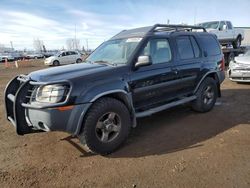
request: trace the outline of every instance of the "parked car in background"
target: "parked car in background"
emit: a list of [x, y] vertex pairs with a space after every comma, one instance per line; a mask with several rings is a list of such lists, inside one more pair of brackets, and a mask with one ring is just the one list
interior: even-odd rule
[[8, 53], [3, 53], [5, 54], [1, 54], [1, 58], [3, 62], [4, 61], [7, 59], [7, 61], [14, 61], [15, 59], [15, 58], [12, 54]]
[[43, 52], [43, 56], [46, 58], [50, 57], [56, 54], [52, 52]]
[[11, 55], [14, 59], [15, 60], [20, 60], [24, 58], [24, 54], [19, 52], [13, 52], [9, 54], [11, 54]]
[[44, 58], [44, 55], [41, 53], [32, 53], [28, 54], [24, 57], [27, 59], [39, 59]]
[[50, 57], [45, 59], [44, 63], [46, 64], [44, 65], [50, 65], [57, 66], [65, 64], [80, 63], [82, 62], [81, 55], [79, 52], [75, 51], [63, 51], [59, 52], [53, 56]]
[[228, 75], [230, 80], [237, 82], [250, 82], [250, 50], [249, 50], [244, 54], [242, 54], [237, 57], [236, 56], [233, 61], [232, 59], [229, 64]]
[[198, 24], [200, 26], [204, 27], [208, 32], [216, 34], [217, 37], [219, 41], [222, 45], [232, 44], [234, 48], [238, 48], [241, 46], [241, 42], [244, 38], [244, 30], [234, 28], [231, 22], [229, 21], [214, 21], [210, 22], [206, 22]]

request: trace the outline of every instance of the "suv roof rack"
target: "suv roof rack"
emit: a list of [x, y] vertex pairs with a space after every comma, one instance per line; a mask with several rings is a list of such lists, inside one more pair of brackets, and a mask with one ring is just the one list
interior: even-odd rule
[[111, 38], [112, 39], [124, 38], [129, 37], [142, 37], [148, 34], [150, 34], [156, 32], [181, 32], [179, 31], [191, 32], [194, 30], [202, 30], [202, 32], [206, 32], [206, 30], [205, 28], [200, 26], [184, 25], [174, 25], [160, 24], [156, 24], [152, 26], [150, 26], [137, 28], [128, 30], [124, 30], [120, 32]]
[[160, 24], [156, 24], [153, 26], [152, 27], [149, 32], [154, 32], [169, 31], [169, 32], [172, 31], [187, 31], [192, 32], [194, 30], [203, 30], [203, 32], [207, 32], [205, 28], [201, 26], [184, 25], [176, 25]]

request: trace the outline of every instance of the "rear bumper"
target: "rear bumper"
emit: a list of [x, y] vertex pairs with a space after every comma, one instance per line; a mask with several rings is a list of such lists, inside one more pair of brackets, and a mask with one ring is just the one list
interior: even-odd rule
[[82, 122], [85, 114], [91, 103], [89, 103], [74, 105], [70, 108], [65, 110], [61, 110], [57, 107], [46, 107], [36, 106], [29, 103], [29, 99], [27, 98], [27, 94], [32, 86], [29, 80], [23, 81], [17, 77], [10, 81], [5, 90], [5, 103], [7, 119], [13, 124], [16, 129], [17, 134], [21, 135], [38, 132], [45, 131], [62, 131], [67, 132], [74, 135], [78, 134], [81, 128]]

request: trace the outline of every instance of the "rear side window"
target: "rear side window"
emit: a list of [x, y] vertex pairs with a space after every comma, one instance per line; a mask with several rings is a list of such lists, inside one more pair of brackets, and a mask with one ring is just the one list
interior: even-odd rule
[[190, 36], [192, 37], [190, 37], [193, 48], [194, 53], [195, 57], [196, 58], [200, 57], [201, 54], [200, 49], [195, 39], [193, 38], [195, 37]]
[[216, 39], [214, 38], [216, 37], [214, 37], [210, 35], [211, 36], [207, 35], [209, 36], [201, 36], [201, 40], [203, 45], [204, 50], [207, 52], [208, 56], [212, 56], [221, 54], [221, 50], [219, 45]]
[[178, 37], [176, 41], [177, 43], [178, 52], [180, 56], [181, 59], [189, 59], [194, 58], [194, 53], [193, 51], [191, 42], [188, 36], [181, 36], [183, 37]]

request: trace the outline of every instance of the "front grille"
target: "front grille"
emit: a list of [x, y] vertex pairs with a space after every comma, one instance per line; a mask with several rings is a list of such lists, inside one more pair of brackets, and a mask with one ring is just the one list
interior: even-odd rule
[[250, 77], [232, 77], [232, 79], [239, 80], [250, 80]]
[[26, 98], [24, 102], [24, 103], [29, 104], [33, 101], [35, 100], [35, 94], [36, 90], [38, 87], [34, 85], [29, 84], [26, 96], [24, 97]]

